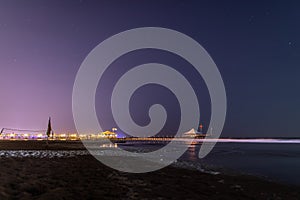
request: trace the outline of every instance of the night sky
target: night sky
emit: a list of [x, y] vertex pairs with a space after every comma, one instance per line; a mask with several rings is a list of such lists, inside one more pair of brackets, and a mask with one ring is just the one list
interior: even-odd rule
[[[52, 117], [53, 129], [57, 132], [69, 131], [74, 132], [75, 128], [72, 115], [72, 89], [76, 74], [82, 62], [89, 52], [102, 41], [115, 34], [132, 28], [153, 26], [173, 29], [181, 32], [195, 39], [207, 50], [217, 65], [223, 78], [227, 93], [228, 107], [226, 123], [222, 135], [224, 137], [300, 137], [299, 123], [300, 112], [300, 1], [182, 1], [120, 1], [54, 1], [12, 1], [0, 1], [0, 89], [1, 93], [0, 110], [0, 127], [39, 129], [46, 129], [48, 116]], [[174, 54], [158, 50], [147, 49], [129, 53], [120, 57], [112, 64], [99, 84], [96, 97], [99, 122], [108, 129], [115, 126], [110, 109], [110, 98], [112, 87], [121, 75], [134, 66], [150, 62], [156, 62], [169, 65], [180, 71], [192, 84], [200, 100], [201, 118], [204, 126], [208, 126], [210, 115], [210, 101], [207, 89], [201, 77], [195, 74], [189, 63]], [[146, 125], [149, 120], [147, 116], [148, 107], [155, 103], [160, 103], [165, 106], [169, 116], [167, 123], [162, 132], [168, 133], [176, 130], [179, 122], [179, 112], [178, 101], [167, 89], [157, 85], [148, 85], [138, 89], [131, 100], [130, 111], [137, 124]], [[180, 66], [186, 66], [183, 72]]]

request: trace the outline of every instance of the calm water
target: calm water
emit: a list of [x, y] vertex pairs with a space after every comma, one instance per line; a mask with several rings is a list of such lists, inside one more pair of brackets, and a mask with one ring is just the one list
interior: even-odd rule
[[[199, 160], [198, 155], [200, 144], [196, 145], [192, 145], [189, 149], [174, 165], [179, 167], [196, 168], [200, 170], [206, 169], [218, 172], [232, 173], [234, 174], [238, 173], [253, 175], [280, 182], [290, 184], [300, 185], [300, 146], [299, 141], [287, 140], [283, 141], [268, 141], [249, 142], [245, 141], [241, 142], [240, 141], [230, 142], [226, 141], [222, 143], [217, 144], [207, 157]], [[155, 145], [151, 145], [136, 145], [133, 147], [125, 147], [128, 148], [155, 149]]]
[[[254, 144], [256, 143], [218, 143], [210, 154], [202, 160], [198, 160], [204, 165], [207, 165], [214, 169], [218, 168], [233, 172], [238, 172], [260, 176], [277, 181], [290, 184], [300, 185], [300, 144], [266, 143]], [[187, 157], [194, 152], [187, 152]]]

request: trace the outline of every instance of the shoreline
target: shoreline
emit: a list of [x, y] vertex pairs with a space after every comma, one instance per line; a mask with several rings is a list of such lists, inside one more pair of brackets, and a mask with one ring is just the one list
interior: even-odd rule
[[[179, 167], [172, 165], [158, 171], [141, 174], [132, 174], [120, 172], [112, 169], [104, 165], [90, 155], [82, 155], [71, 157], [36, 158], [30, 157], [22, 158], [0, 157], [0, 176], [2, 180], [0, 184], [0, 199], [90, 199], [154, 199], [231, 199], [233, 196], [239, 199], [300, 199], [300, 186], [289, 185], [263, 179], [260, 177], [238, 173], [234, 174], [223, 173], [223, 171], [219, 174], [211, 174], [192, 168]], [[48, 147], [45, 141], [0, 141], [0, 150], [86, 150], [81, 141], [49, 141]]]
[[241, 175], [236, 176], [221, 174], [213, 175], [190, 169], [190, 170], [170, 166], [158, 171], [141, 174], [131, 174], [117, 171], [104, 166], [91, 155], [68, 158], [53, 158], [49, 159], [45, 158], [41, 159], [37, 158], [1, 158], [0, 173], [2, 180], [0, 184], [0, 199], [62, 199], [152, 199], [231, 199], [233, 196], [239, 199], [300, 199], [299, 187], [289, 186], [277, 183], [262, 180], [252, 176]]

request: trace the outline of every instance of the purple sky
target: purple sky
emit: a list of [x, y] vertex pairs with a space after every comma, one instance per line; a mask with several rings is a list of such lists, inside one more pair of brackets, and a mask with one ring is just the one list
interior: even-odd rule
[[[72, 115], [72, 89], [76, 73], [85, 56], [99, 43], [114, 34], [128, 29], [145, 26], [158, 26], [178, 30], [192, 37], [205, 47], [215, 61], [223, 77], [228, 97], [228, 114], [223, 136], [249, 137], [254, 136], [279, 136], [286, 137], [299, 136], [298, 122], [300, 117], [300, 83], [299, 79], [300, 71], [300, 25], [299, 3], [267, 2], [240, 3], [230, 1], [223, 3], [212, 2], [204, 4], [197, 1], [188, 1], [182, 4], [175, 1], [166, 1], [160, 3], [149, 1], [55, 1], [0, 1], [0, 89], [1, 93], [0, 110], [0, 127], [39, 129], [46, 129], [48, 116], [52, 117], [53, 127], [56, 132], [75, 131]], [[154, 52], [142, 52], [122, 58], [114, 63], [107, 79], [114, 79], [131, 66], [152, 61], [166, 63], [175, 66], [179, 63], [188, 65], [168, 53]], [[109, 114], [107, 99], [102, 101], [98, 99], [109, 97], [110, 83], [99, 86], [97, 93], [97, 108], [101, 122], [108, 128], [114, 125]], [[175, 112], [169, 123], [169, 130], [176, 128], [178, 113], [175, 107], [177, 103], [170, 94], [165, 94], [168, 100], [170, 112]], [[132, 107], [136, 121], [143, 125], [148, 121], [144, 116], [145, 109], [139, 112]], [[204, 100], [203, 107], [203, 124], [208, 124], [210, 100]], [[149, 104], [159, 100], [146, 101], [147, 95], [140, 92], [132, 99]], [[207, 92], [203, 86], [195, 86], [198, 97], [207, 98]], [[192, 71], [186, 71], [186, 76], [196, 80], [200, 77], [193, 77]], [[157, 95], [161, 96], [165, 91], [161, 88], [156, 88]]]

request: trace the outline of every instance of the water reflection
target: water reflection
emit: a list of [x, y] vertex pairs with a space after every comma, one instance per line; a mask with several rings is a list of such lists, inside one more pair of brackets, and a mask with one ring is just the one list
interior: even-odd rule
[[116, 143], [103, 143], [105, 144], [100, 144], [100, 148], [117, 148], [118, 146], [118, 144]]

